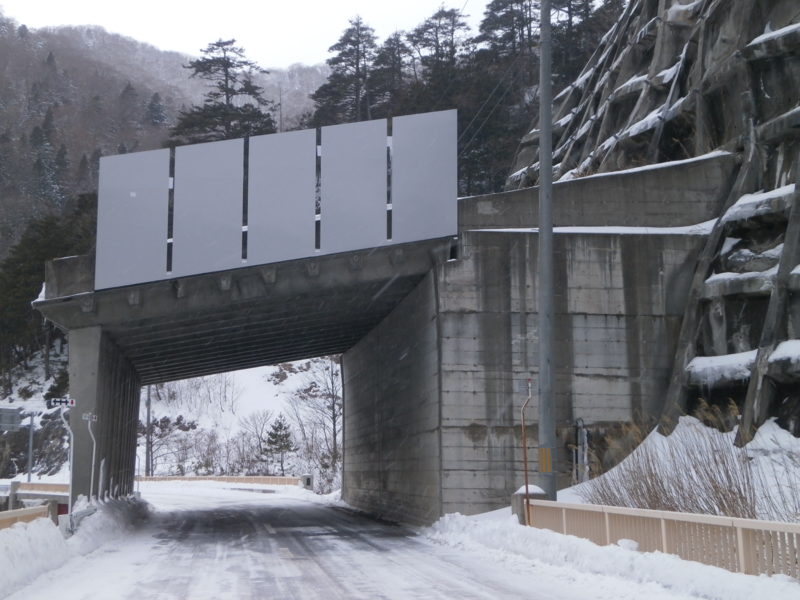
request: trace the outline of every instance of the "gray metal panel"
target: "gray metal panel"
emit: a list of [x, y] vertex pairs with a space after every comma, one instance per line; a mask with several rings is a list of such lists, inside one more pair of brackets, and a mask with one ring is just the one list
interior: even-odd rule
[[0, 431], [17, 431], [20, 427], [22, 416], [21, 409], [15, 408], [0, 408]]
[[241, 267], [243, 172], [243, 139], [235, 139], [180, 147], [176, 148], [173, 236], [173, 263], [172, 276], [179, 277]]
[[156, 150], [101, 158], [100, 165], [96, 263], [95, 268], [95, 290], [166, 279], [166, 254], [169, 182], [169, 149]]
[[315, 176], [316, 130], [305, 130], [296, 132], [250, 137], [249, 160], [248, 227], [248, 264], [262, 264], [313, 256], [315, 252]]
[[383, 120], [378, 120], [326, 127], [322, 128], [321, 137], [322, 154], [321, 167], [321, 253], [332, 253], [380, 246], [386, 244], [386, 207], [387, 185], [386, 144], [387, 122]]
[[450, 110], [394, 118], [392, 128], [392, 243], [403, 243], [457, 234], [457, 123], [455, 110]]

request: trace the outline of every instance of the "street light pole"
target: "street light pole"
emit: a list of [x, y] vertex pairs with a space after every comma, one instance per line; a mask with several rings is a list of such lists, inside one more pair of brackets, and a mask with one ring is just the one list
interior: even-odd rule
[[541, 478], [542, 487], [551, 501], [556, 499], [555, 461], [556, 445], [553, 382], [553, 303], [553, 234], [552, 211], [552, 125], [551, 48], [551, 0], [540, 0], [540, 142], [539, 146], [538, 271], [539, 357], [539, 446], [538, 467]]

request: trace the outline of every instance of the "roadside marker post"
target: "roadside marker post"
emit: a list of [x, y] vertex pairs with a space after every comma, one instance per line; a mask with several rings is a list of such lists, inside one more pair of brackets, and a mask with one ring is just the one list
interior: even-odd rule
[[[62, 407], [59, 412], [61, 420], [68, 432], [70, 440], [69, 457], [69, 489], [68, 504], [69, 526], [69, 530], [71, 533], [74, 529], [73, 525], [72, 506], [72, 476], [74, 452], [74, 437], [72, 429], [69, 422], [65, 419], [65, 412]], [[57, 404], [66, 405], [70, 407], [75, 407], [75, 399], [69, 398], [59, 398], [58, 401], [65, 400], [67, 402], [60, 402]]]
[[96, 454], [96, 439], [92, 430], [92, 423], [97, 421], [97, 415], [95, 415], [91, 412], [87, 412], [82, 414], [82, 419], [86, 421], [89, 433], [92, 440], [93, 447], [92, 454], [92, 459], [90, 481], [89, 498], [90, 504], [93, 498], [94, 481]]

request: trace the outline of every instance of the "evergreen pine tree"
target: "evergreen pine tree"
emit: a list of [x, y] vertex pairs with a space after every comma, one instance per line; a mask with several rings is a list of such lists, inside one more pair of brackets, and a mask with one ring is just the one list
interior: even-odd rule
[[270, 454], [279, 456], [281, 475], [285, 475], [285, 458], [287, 453], [295, 452], [297, 449], [293, 442], [291, 430], [284, 416], [280, 414], [273, 423], [267, 437], [267, 450]]
[[328, 82], [322, 85], [311, 97], [315, 102], [316, 108], [314, 119], [316, 125], [325, 125], [365, 120], [371, 118], [371, 104], [369, 80], [376, 49], [376, 40], [373, 29], [365, 24], [361, 17], [357, 16], [349, 21], [349, 26], [343, 33], [337, 43], [330, 47], [328, 51], [337, 53], [326, 61], [332, 70]]
[[119, 118], [122, 128], [137, 128], [139, 124], [139, 120], [140, 110], [138, 93], [129, 81], [120, 94], [118, 101]]
[[376, 53], [369, 79], [369, 87], [371, 91], [372, 118], [394, 116], [402, 111], [408, 77], [407, 70], [407, 64], [410, 58], [410, 49], [404, 41], [402, 33], [396, 32], [385, 40]]
[[263, 88], [253, 81], [254, 74], [267, 72], [246, 58], [242, 48], [234, 45], [236, 39], [220, 40], [209, 44], [202, 52], [204, 57], [189, 62], [185, 67], [193, 71], [191, 76], [205, 79], [211, 83], [211, 88], [205, 95], [203, 104], [181, 112], [170, 134], [175, 143], [193, 143], [236, 138], [275, 132], [275, 123], [273, 118], [274, 104], [263, 96]]
[[146, 109], [146, 116], [148, 124], [155, 126], [161, 126], [167, 124], [167, 119], [166, 110], [162, 101], [160, 94], [156, 92], [151, 97]]

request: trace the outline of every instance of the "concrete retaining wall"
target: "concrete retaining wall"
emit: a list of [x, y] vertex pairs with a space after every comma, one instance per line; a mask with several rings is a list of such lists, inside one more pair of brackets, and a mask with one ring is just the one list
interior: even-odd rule
[[[537, 446], [535, 382], [538, 362], [536, 283], [537, 235], [531, 232], [474, 231], [462, 233], [462, 259], [441, 264], [389, 317], [345, 355], [345, 499], [355, 506], [403, 521], [428, 522], [451, 511], [471, 514], [504, 506], [523, 481], [519, 413], [528, 377], [534, 379], [534, 396], [528, 412], [530, 449]], [[586, 233], [555, 235], [557, 421], [560, 432], [559, 468], [563, 480], [569, 473], [567, 438], [577, 417], [596, 425], [630, 421], [635, 416], [658, 416], [672, 366], [675, 344], [697, 255], [705, 240], [704, 235]], [[536, 454], [530, 451], [531, 471], [536, 471]]]

